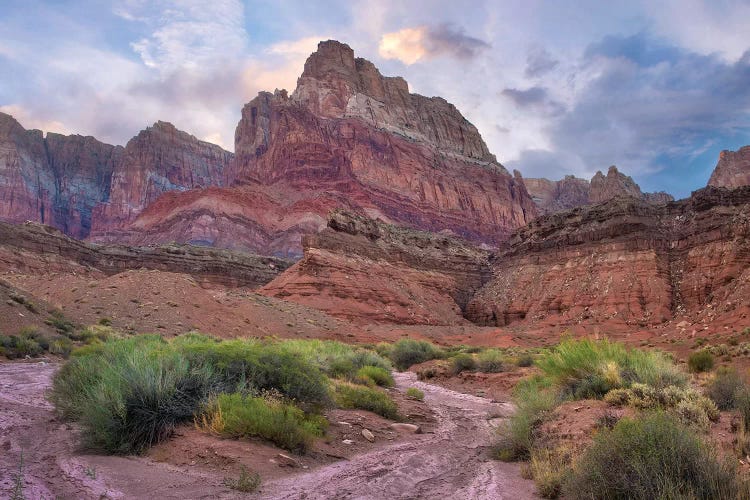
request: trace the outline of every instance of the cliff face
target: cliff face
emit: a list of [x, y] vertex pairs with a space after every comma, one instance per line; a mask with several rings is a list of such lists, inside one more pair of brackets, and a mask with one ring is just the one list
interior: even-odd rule
[[542, 178], [524, 180], [528, 191], [537, 205], [541, 213], [546, 214], [578, 207], [604, 202], [618, 196], [631, 196], [644, 201], [655, 204], [661, 204], [675, 200], [672, 196], [664, 192], [644, 193], [632, 178], [621, 173], [615, 166], [611, 166], [606, 175], [599, 170], [590, 181], [570, 176], [558, 181], [552, 181]]
[[193, 136], [177, 129], [170, 123], [160, 121], [142, 131], [127, 143], [120, 161], [116, 165], [111, 176], [111, 194], [108, 202], [97, 207], [95, 233], [118, 227], [131, 221], [162, 194], [169, 191], [178, 191], [224, 185], [225, 170], [234, 156], [218, 146], [199, 140]]
[[709, 180], [708, 185], [716, 187], [736, 188], [742, 186], [750, 185], [750, 146], [745, 146], [736, 151], [721, 151], [719, 160]]
[[76, 238], [85, 238], [94, 233], [118, 227], [128, 222], [166, 191], [191, 189], [223, 184], [224, 171], [233, 156], [219, 147], [199, 140], [167, 123], [160, 122], [142, 132], [123, 147], [104, 144], [92, 137], [48, 133], [46, 137], [38, 130], [25, 130], [12, 116], [0, 113], [0, 220], [13, 222], [36, 221], [53, 226]]
[[339, 210], [330, 216], [326, 229], [317, 234], [306, 235], [303, 239], [304, 257], [290, 269], [262, 288], [261, 293], [321, 309], [332, 315], [360, 322], [382, 322], [408, 324], [452, 325], [466, 323], [461, 314], [472, 295], [490, 276], [488, 253], [458, 238], [396, 227]]
[[91, 137], [85, 137], [76, 135], [66, 136], [50, 133], [45, 139], [39, 130], [26, 131], [12, 116], [0, 113], [0, 219], [13, 222], [33, 220], [52, 225], [77, 238], [83, 238], [89, 234], [92, 224], [92, 210], [98, 203], [108, 200], [110, 180], [114, 166], [122, 156], [123, 148], [102, 143]]
[[527, 324], [566, 325], [581, 324], [643, 326], [657, 324], [680, 316], [695, 316], [706, 308], [747, 317], [750, 307], [743, 298], [750, 274], [750, 186], [733, 190], [709, 187], [694, 193], [691, 198], [659, 206], [629, 197], [618, 197], [596, 206], [581, 208], [542, 217], [518, 231], [493, 260], [493, 279], [478, 292], [467, 307], [467, 318], [479, 324], [504, 325], [522, 322]]
[[511, 231], [536, 217], [536, 209], [519, 177], [512, 176], [491, 155], [475, 127], [445, 100], [410, 94], [404, 79], [383, 77], [370, 62], [354, 57], [353, 51], [343, 43], [323, 42], [307, 62], [294, 94], [262, 92], [244, 107], [235, 138], [236, 157], [225, 178], [232, 188], [174, 195], [162, 206], [163, 212], [148, 210], [127, 229], [117, 235], [118, 241], [136, 242], [144, 232], [159, 240], [166, 229], [178, 241], [206, 241], [216, 245], [220, 236], [213, 229], [217, 224], [230, 233], [240, 235], [243, 246], [254, 249], [269, 248], [278, 255], [301, 256], [301, 235], [323, 229], [329, 210], [344, 208], [407, 227], [435, 231], [445, 230], [478, 242], [493, 244], [503, 240]]

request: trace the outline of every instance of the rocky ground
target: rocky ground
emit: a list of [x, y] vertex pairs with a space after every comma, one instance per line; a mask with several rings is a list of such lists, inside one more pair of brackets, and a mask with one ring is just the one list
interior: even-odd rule
[[[310, 456], [285, 458], [274, 448], [260, 442], [220, 440], [185, 427], [170, 441], [153, 449], [144, 457], [124, 457], [93, 455], [75, 447], [76, 429], [58, 421], [44, 396], [58, 364], [38, 362], [0, 363], [0, 492], [10, 497], [19, 485], [26, 498], [95, 498], [235, 498], [244, 496], [224, 486], [224, 479], [235, 474], [241, 464], [258, 471], [265, 480], [256, 496], [263, 498], [533, 498], [533, 483], [520, 478], [518, 466], [489, 459], [487, 445], [491, 442], [492, 424], [511, 413], [511, 405], [459, 393], [439, 386], [418, 382], [414, 373], [396, 374], [397, 394], [407, 387], [417, 387], [425, 393], [424, 403], [407, 402], [403, 396], [396, 396], [401, 410], [422, 428], [422, 433], [401, 432], [390, 427], [390, 423], [367, 412], [339, 412], [328, 417], [334, 421], [329, 432], [329, 443], [320, 442]], [[370, 443], [362, 437], [361, 428], [372, 428], [376, 442]], [[352, 441], [349, 445], [337, 443], [343, 438]]]

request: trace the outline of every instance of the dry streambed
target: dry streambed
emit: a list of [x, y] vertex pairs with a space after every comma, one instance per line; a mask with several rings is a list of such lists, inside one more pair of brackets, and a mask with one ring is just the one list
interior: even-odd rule
[[[396, 442], [335, 463], [264, 483], [256, 496], [264, 498], [298, 499], [367, 498], [512, 498], [516, 500], [533, 497], [534, 483], [521, 479], [518, 465], [489, 460], [487, 450], [493, 431], [487, 417], [507, 416], [512, 411], [508, 403], [498, 403], [417, 381], [414, 373], [395, 373], [398, 390], [415, 387], [422, 390], [437, 419], [433, 432], [417, 435], [412, 439]], [[54, 417], [53, 408], [44, 398], [57, 365], [38, 363], [0, 363], [0, 497], [12, 496], [20, 469], [20, 480], [25, 498], [233, 498], [245, 495], [227, 489], [222, 483], [223, 474], [185, 466], [176, 466], [142, 457], [120, 457], [83, 454], [75, 449], [75, 430]]]

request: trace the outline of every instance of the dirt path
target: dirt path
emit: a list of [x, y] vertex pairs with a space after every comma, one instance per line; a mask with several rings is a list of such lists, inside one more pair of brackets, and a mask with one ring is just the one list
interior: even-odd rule
[[434, 434], [426, 434], [418, 441], [402, 443], [361, 455], [349, 461], [336, 463], [306, 475], [277, 481], [263, 486], [262, 493], [263, 498], [286, 499], [396, 499], [440, 498], [447, 499], [518, 499], [533, 498], [534, 483], [521, 479], [518, 465], [489, 460], [487, 446], [492, 438], [488, 416], [508, 416], [511, 410], [508, 403], [493, 403], [486, 399], [463, 394], [437, 386], [419, 382], [414, 373], [395, 373], [398, 388], [417, 387], [425, 393], [425, 400], [433, 407], [439, 422]]
[[[419, 439], [398, 443], [302, 474], [264, 484], [257, 496], [263, 498], [304, 499], [395, 498], [512, 498], [516, 500], [533, 497], [533, 484], [520, 478], [517, 465], [488, 460], [486, 446], [491, 440], [491, 428], [487, 420], [487, 415], [508, 415], [509, 406], [416, 381], [414, 373], [395, 374], [399, 389], [416, 386], [425, 392], [425, 400], [433, 407], [439, 422], [433, 434], [418, 435]], [[177, 498], [181, 499], [246, 497], [223, 486], [221, 470], [211, 474], [188, 467], [179, 467], [139, 457], [116, 457], [84, 454], [75, 449], [76, 435], [73, 428], [56, 420], [51, 406], [44, 397], [57, 366], [48, 362], [0, 363], [0, 498], [12, 498], [20, 468], [23, 497], [29, 499]]]

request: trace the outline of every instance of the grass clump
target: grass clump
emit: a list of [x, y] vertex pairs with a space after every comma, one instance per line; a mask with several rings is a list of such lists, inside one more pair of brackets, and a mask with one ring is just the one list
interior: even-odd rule
[[228, 477], [224, 478], [223, 484], [231, 489], [246, 493], [255, 492], [260, 487], [261, 481], [260, 475], [256, 472], [250, 472], [247, 468], [243, 466], [240, 471], [239, 475], [236, 479]]
[[570, 463], [571, 459], [567, 451], [559, 449], [540, 448], [532, 451], [529, 463], [529, 470], [537, 488], [537, 492], [542, 498], [553, 499], [557, 498], [561, 495], [563, 488], [571, 473]]
[[721, 368], [717, 372], [713, 380], [707, 388], [707, 394], [710, 399], [714, 401], [719, 410], [730, 410], [735, 408], [738, 396], [749, 389], [737, 372], [733, 369]]
[[302, 452], [307, 450], [315, 437], [322, 435], [325, 428], [325, 420], [321, 417], [307, 415], [297, 407], [272, 397], [257, 397], [235, 393], [231, 394], [221, 394], [208, 403], [203, 413], [195, 422], [200, 429], [222, 436], [234, 438], [259, 437], [266, 439], [287, 450]]
[[710, 371], [714, 365], [714, 356], [707, 350], [701, 350], [690, 355], [688, 359], [688, 366], [690, 371], [696, 373]]
[[709, 448], [694, 434], [664, 413], [652, 413], [639, 420], [621, 419], [612, 430], [604, 430], [596, 436], [593, 444], [576, 464], [571, 479], [566, 483], [565, 492], [569, 498], [616, 499], [695, 498], [705, 499], [722, 498], [738, 498], [743, 487], [738, 481], [734, 468], [718, 460], [714, 452]]
[[336, 383], [335, 390], [335, 401], [339, 407], [347, 409], [358, 409], [367, 410], [392, 420], [396, 420], [400, 418], [396, 404], [386, 393], [381, 390], [344, 382]]
[[336, 341], [312, 340], [289, 340], [279, 343], [281, 348], [305, 359], [317, 366], [326, 375], [336, 378], [353, 379], [361, 368], [368, 366], [380, 368], [389, 372], [392, 368], [390, 361], [371, 349], [359, 348]]
[[429, 342], [410, 339], [402, 339], [393, 344], [389, 354], [391, 360], [398, 369], [402, 371], [407, 369], [412, 365], [424, 362], [432, 359], [441, 358], [443, 355], [443, 351]]
[[496, 373], [503, 372], [505, 368], [505, 359], [502, 352], [497, 349], [488, 349], [478, 353], [478, 364], [477, 368], [480, 372], [491, 373]]
[[477, 368], [477, 364], [474, 358], [471, 354], [464, 353], [460, 353], [452, 358], [451, 363], [451, 372], [453, 375], [457, 375], [464, 371], [473, 371]]
[[375, 366], [364, 366], [358, 370], [356, 374], [358, 378], [369, 379], [376, 385], [383, 387], [394, 387], [394, 380], [390, 371], [383, 368]]
[[424, 400], [424, 396], [425, 396], [424, 392], [414, 387], [411, 387], [406, 390], [406, 396], [419, 401], [420, 401]]
[[644, 351], [627, 348], [621, 344], [607, 341], [585, 340], [564, 340], [551, 352], [538, 359], [536, 363], [549, 383], [560, 387], [565, 395], [575, 399], [600, 398], [614, 388], [627, 387], [634, 382], [638, 382], [659, 388], [671, 385], [685, 386], [686, 378], [667, 356], [658, 351]]

